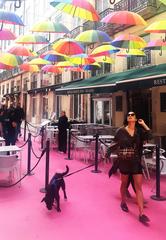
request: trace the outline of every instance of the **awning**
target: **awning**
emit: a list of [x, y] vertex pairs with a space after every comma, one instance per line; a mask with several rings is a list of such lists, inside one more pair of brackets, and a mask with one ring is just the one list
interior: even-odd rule
[[136, 69], [128, 70], [124, 72], [115, 73], [111, 73], [104, 75], [100, 75], [86, 79], [83, 79], [66, 83], [59, 88], [55, 90], [57, 95], [79, 94], [98, 93], [108, 93], [115, 92], [121, 90], [126, 90], [142, 88], [149, 88], [159, 86], [166, 85], [166, 64], [162, 64], [158, 65], [152, 66]]

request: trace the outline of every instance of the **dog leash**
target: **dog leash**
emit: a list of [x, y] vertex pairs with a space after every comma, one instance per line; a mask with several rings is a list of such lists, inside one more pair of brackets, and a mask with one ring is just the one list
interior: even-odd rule
[[63, 177], [66, 177], [70, 176], [78, 172], [82, 171], [95, 165], [96, 164], [92, 164], [88, 166], [75, 171], [68, 174]]

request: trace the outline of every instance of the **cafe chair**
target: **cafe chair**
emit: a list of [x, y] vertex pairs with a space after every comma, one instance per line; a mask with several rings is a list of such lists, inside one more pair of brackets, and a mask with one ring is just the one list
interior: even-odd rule
[[[0, 155], [0, 178], [2, 174], [7, 172], [8, 174], [8, 184], [12, 184], [12, 183], [16, 178], [17, 180], [21, 178], [21, 169], [20, 160], [17, 155]], [[17, 179], [15, 176], [16, 173]]]

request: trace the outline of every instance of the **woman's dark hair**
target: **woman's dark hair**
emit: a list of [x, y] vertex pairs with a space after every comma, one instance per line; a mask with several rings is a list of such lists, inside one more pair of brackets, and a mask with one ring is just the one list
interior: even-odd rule
[[[137, 116], [137, 114], [133, 111], [128, 111], [128, 112], [125, 117], [123, 123], [124, 126], [127, 126], [128, 125], [127, 116], [128, 118], [128, 113], [130, 113], [130, 112], [135, 114], [136, 118]], [[140, 126], [139, 125], [136, 120], [136, 126]], [[138, 118], [137, 117], [137, 119], [138, 119]]]

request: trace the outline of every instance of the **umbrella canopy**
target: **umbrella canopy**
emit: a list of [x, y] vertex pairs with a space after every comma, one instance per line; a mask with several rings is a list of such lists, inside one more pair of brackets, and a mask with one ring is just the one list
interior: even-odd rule
[[18, 56], [36, 56], [37, 54], [31, 50], [25, 47], [26, 46], [17, 45], [12, 47], [8, 50], [9, 53], [14, 54]]
[[46, 65], [41, 68], [41, 70], [45, 72], [59, 73], [60, 73], [63, 71], [60, 69], [55, 65]]
[[129, 34], [123, 34], [119, 36], [114, 39], [111, 43], [114, 47], [122, 48], [135, 49], [143, 48], [147, 45], [146, 41], [142, 38], [141, 37]]
[[88, 30], [83, 32], [82, 32], [74, 39], [77, 41], [87, 43], [96, 43], [111, 42], [111, 39], [108, 34], [102, 31], [96, 30]]
[[94, 58], [96, 62], [101, 63], [106, 63], [113, 64], [114, 62], [114, 61], [111, 57], [105, 56], [99, 56]]
[[75, 41], [76, 40], [70, 39], [61, 39], [54, 44], [53, 43], [53, 48], [56, 52], [66, 55], [70, 55], [68, 56], [72, 55], [81, 54], [85, 51], [84, 50], [83, 46]]
[[145, 32], [150, 33], [166, 33], [166, 20], [162, 20], [160, 21], [156, 21], [148, 26], [145, 30]]
[[145, 48], [145, 49], [154, 50], [160, 50], [163, 49], [161, 50], [166, 50], [166, 42], [162, 41], [164, 40], [159, 39], [158, 40], [154, 40], [149, 42]]
[[66, 57], [62, 54], [55, 52], [57, 51], [51, 50], [49, 51], [48, 51], [42, 54], [41, 55], [40, 57], [44, 59], [52, 62], [65, 61], [66, 59]]
[[78, 56], [80, 55], [76, 56], [71, 56], [69, 61], [76, 65], [86, 65], [91, 64], [95, 62], [95, 59], [91, 57], [87, 56], [86, 57], [86, 53], [85, 56], [80, 56], [82, 55]]
[[68, 33], [70, 32], [66, 26], [61, 23], [58, 23], [50, 21], [46, 20], [48, 21], [43, 21], [39, 22], [34, 25], [33, 26], [31, 30], [33, 32], [39, 32], [54, 33]]
[[120, 51], [120, 50], [109, 44], [105, 44], [107, 45], [102, 45], [97, 47], [91, 52], [90, 56], [93, 57], [108, 55], [108, 56], [113, 53], [115, 53], [119, 51]]
[[57, 67], [62, 68], [69, 68], [76, 65], [74, 65], [74, 64], [69, 61], [61, 61], [63, 62], [58, 62], [56, 65]]
[[0, 63], [0, 69], [9, 70], [13, 69], [13, 67], [11, 66], [6, 65], [2, 63]]
[[24, 71], [31, 72], [39, 72], [40, 70], [38, 66], [36, 65], [29, 65], [28, 63], [24, 63], [20, 65], [20, 69]]
[[32, 34], [24, 34], [26, 35], [19, 36], [16, 40], [15, 42], [19, 44], [48, 44], [49, 42], [44, 36]]
[[33, 65], [42, 65], [51, 64], [51, 62], [41, 58], [34, 58], [36, 59], [32, 59], [32, 60], [28, 62], [28, 64]]
[[1, 53], [0, 56], [0, 63], [2, 63], [6, 65], [14, 67], [19, 65], [23, 63], [23, 61], [21, 57], [14, 55], [10, 53]]
[[24, 26], [24, 25], [20, 17], [15, 13], [3, 10], [0, 10], [0, 21], [3, 25], [3, 23], [7, 24], [11, 24]]
[[16, 38], [15, 34], [10, 31], [9, 29], [4, 29], [4, 28], [0, 30], [0, 40], [15, 40]]
[[141, 57], [146, 56], [144, 52], [142, 50], [138, 49], [133, 49], [125, 50], [127, 49], [122, 49], [121, 51], [116, 54], [116, 56], [121, 57], [125, 57], [136, 56], [140, 56]]
[[101, 66], [99, 63], [96, 62], [90, 65], [87, 65], [83, 66], [84, 71], [91, 71], [96, 70], [102, 67]]
[[84, 71], [83, 68], [79, 67], [72, 67], [67, 69], [73, 72], [83, 72]]
[[143, 26], [147, 24], [143, 18], [138, 14], [134, 12], [126, 11], [116, 11], [112, 12], [106, 16], [101, 20], [101, 22], [106, 23], [129, 25], [143, 25]]
[[54, 8], [63, 12], [71, 15], [74, 17], [79, 17], [79, 18], [91, 21], [99, 21], [100, 19], [100, 17], [91, 3], [86, 0], [55, 0], [51, 2], [50, 1], [50, 5], [54, 7], [56, 7]]

